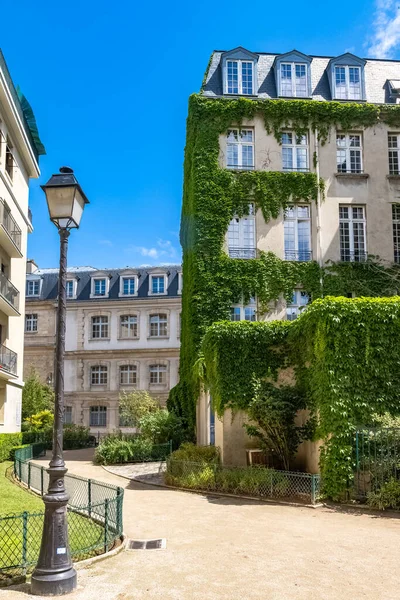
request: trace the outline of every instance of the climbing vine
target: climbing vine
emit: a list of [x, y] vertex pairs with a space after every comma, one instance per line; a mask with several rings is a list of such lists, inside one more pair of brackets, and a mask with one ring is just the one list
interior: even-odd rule
[[201, 342], [207, 329], [212, 323], [229, 318], [231, 305], [256, 295], [263, 311], [282, 296], [290, 299], [294, 286], [301, 285], [315, 299], [325, 294], [344, 295], [353, 292], [364, 295], [384, 295], [393, 293], [398, 276], [375, 260], [364, 264], [330, 265], [322, 269], [315, 262], [301, 263], [282, 261], [272, 253], [260, 253], [257, 258], [249, 260], [230, 259], [224, 251], [224, 240], [231, 218], [248, 214], [250, 202], [261, 211], [266, 222], [275, 217], [291, 202], [315, 202], [320, 191], [324, 195], [324, 183], [313, 173], [294, 173], [266, 171], [235, 172], [219, 167], [219, 137], [231, 126], [258, 115], [262, 115], [266, 130], [280, 140], [282, 128], [291, 127], [299, 135], [306, 130], [317, 128], [321, 144], [325, 143], [333, 126], [344, 130], [356, 127], [373, 127], [383, 122], [400, 127], [400, 111], [398, 107], [355, 103], [321, 102], [305, 100], [268, 100], [237, 98], [209, 98], [199, 95], [190, 96], [185, 155], [183, 201], [181, 223], [181, 242], [183, 249], [184, 289], [183, 293], [180, 374], [180, 382], [170, 393], [168, 406], [181, 416], [188, 430], [194, 434], [195, 426], [196, 404], [200, 389], [200, 380], [195, 365], [198, 359]]

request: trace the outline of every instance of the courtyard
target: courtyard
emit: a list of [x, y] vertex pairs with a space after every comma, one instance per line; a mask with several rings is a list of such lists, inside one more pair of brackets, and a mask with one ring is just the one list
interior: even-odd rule
[[[188, 493], [143, 484], [118, 477], [91, 463], [93, 450], [65, 452], [68, 469], [72, 473], [125, 487], [124, 528], [127, 537], [135, 539], [167, 538], [166, 550], [124, 551], [116, 556], [78, 570], [79, 587], [70, 597], [77, 600], [119, 600], [154, 599], [189, 600], [205, 599], [238, 600], [283, 600], [324, 600], [359, 599], [394, 600], [398, 598], [398, 542], [400, 531], [400, 521], [394, 514], [370, 513], [344, 508], [305, 508], [231, 498]], [[31, 598], [28, 585], [0, 590], [0, 599], [25, 600]]]

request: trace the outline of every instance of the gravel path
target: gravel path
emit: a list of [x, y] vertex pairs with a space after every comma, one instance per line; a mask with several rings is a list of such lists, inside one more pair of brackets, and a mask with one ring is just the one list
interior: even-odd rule
[[[167, 538], [166, 550], [125, 551], [117, 556], [80, 570], [78, 574], [79, 589], [67, 598], [75, 600], [398, 600], [400, 596], [398, 571], [399, 557], [400, 518], [363, 513], [356, 510], [314, 509], [270, 504], [242, 499], [212, 497], [151, 486], [118, 477], [90, 463], [90, 451], [67, 451], [66, 458], [70, 472], [120, 485], [125, 488], [124, 516], [125, 533], [132, 539]], [[38, 600], [28, 594], [28, 586], [0, 591], [0, 600]]]

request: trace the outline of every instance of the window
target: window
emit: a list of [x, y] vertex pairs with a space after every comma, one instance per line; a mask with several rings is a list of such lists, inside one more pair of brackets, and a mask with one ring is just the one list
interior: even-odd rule
[[135, 295], [136, 293], [136, 278], [134, 277], [123, 277], [122, 282], [123, 283], [122, 288], [122, 294], [125, 295]]
[[182, 294], [183, 286], [183, 276], [182, 272], [179, 272], [178, 275], [178, 294]]
[[25, 331], [28, 332], [37, 332], [38, 320], [38, 315], [36, 314], [27, 314], [25, 318]]
[[256, 321], [256, 302], [255, 298], [250, 298], [248, 306], [243, 306], [242, 304], [238, 305], [232, 306], [231, 313], [231, 321], [243, 321], [243, 320], [252, 322]]
[[249, 204], [249, 215], [241, 217], [234, 217], [231, 221], [228, 228], [228, 250], [230, 258], [242, 258], [247, 259], [256, 257], [255, 230], [255, 215], [254, 204]]
[[64, 409], [64, 424], [72, 424], [72, 407], [70, 406], [65, 406]]
[[107, 423], [107, 406], [91, 406], [90, 409], [90, 427], [106, 427]]
[[75, 297], [75, 288], [74, 290], [75, 284], [74, 286], [75, 282], [72, 280], [67, 280], [66, 285], [66, 295], [67, 299], [70, 299]]
[[164, 294], [166, 290], [165, 289], [165, 277], [164, 275], [154, 276], [155, 275], [151, 276], [151, 294]]
[[361, 74], [361, 68], [356, 66], [336, 66], [334, 75], [335, 81], [335, 99], [352, 100], [357, 100], [362, 99]]
[[400, 175], [399, 164], [400, 140], [400, 134], [390, 133], [388, 135], [388, 143], [389, 165], [389, 175]]
[[106, 279], [104, 278], [94, 279], [93, 282], [93, 295], [96, 296], [106, 296], [107, 290]]
[[393, 233], [394, 255], [394, 262], [400, 265], [400, 204], [392, 204], [392, 213]]
[[282, 156], [283, 170], [292, 171], [309, 171], [308, 154], [308, 136], [306, 135], [297, 136], [294, 132], [282, 132]]
[[284, 213], [284, 240], [285, 260], [300, 261], [310, 261], [312, 256], [311, 245], [311, 234], [310, 209], [310, 205], [289, 205]]
[[167, 315], [165, 314], [150, 315], [150, 337], [167, 337]]
[[27, 296], [38, 296], [40, 293], [40, 280], [28, 280], [26, 288], [27, 292]]
[[109, 338], [109, 325], [107, 316], [97, 316], [92, 318], [92, 339]]
[[362, 206], [339, 206], [339, 222], [340, 244], [340, 261], [347, 261], [361, 262], [366, 260], [366, 231], [365, 208]]
[[291, 321], [297, 318], [299, 315], [305, 308], [309, 302], [309, 298], [308, 294], [304, 291], [298, 290], [293, 291], [293, 295], [291, 303], [287, 305], [286, 313], [287, 319]]
[[11, 180], [13, 180], [14, 172], [14, 163], [13, 150], [13, 146], [8, 136], [7, 135], [6, 148], [6, 152], [5, 169]]
[[92, 367], [91, 368], [91, 385], [107, 385], [108, 381], [108, 370], [107, 366], [94, 366]]
[[226, 93], [231, 94], [253, 95], [254, 64], [252, 61], [234, 60], [227, 60], [226, 65]]
[[336, 138], [337, 148], [337, 167], [338, 173], [362, 173], [362, 138], [361, 134], [337, 134]]
[[166, 379], [167, 367], [163, 365], [153, 365], [151, 366], [150, 367], [150, 384], [158, 384], [158, 385], [166, 383]]
[[124, 365], [120, 367], [120, 385], [136, 385], [137, 381], [137, 367], [134, 365]]
[[120, 338], [134, 338], [138, 337], [138, 320], [137, 316], [133, 315], [124, 315], [120, 317]]
[[235, 169], [248, 170], [254, 169], [254, 134], [253, 129], [229, 129], [227, 133], [227, 168]]
[[307, 65], [300, 63], [281, 63], [280, 67], [281, 87], [280, 96], [301, 97], [306, 97], [310, 94], [308, 93], [307, 70]]

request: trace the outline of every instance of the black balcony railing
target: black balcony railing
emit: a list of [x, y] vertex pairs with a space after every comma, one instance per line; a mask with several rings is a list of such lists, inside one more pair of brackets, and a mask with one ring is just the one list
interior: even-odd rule
[[303, 251], [285, 251], [285, 260], [288, 261], [295, 261], [304, 262], [311, 261], [312, 259], [312, 251], [310, 250], [307, 250]]
[[256, 258], [256, 248], [229, 248], [229, 257], [234, 258], [247, 259], [251, 259]]
[[356, 251], [352, 252], [345, 250], [341, 250], [340, 256], [340, 260], [343, 262], [366, 262], [368, 256], [366, 252], [364, 251]]
[[0, 370], [9, 372], [15, 375], [17, 374], [17, 354], [13, 351], [8, 348], [4, 345], [0, 345]]
[[308, 167], [303, 168], [297, 167], [285, 167], [284, 165], [283, 170], [285, 172], [301, 172], [305, 173], [310, 172], [310, 168]]
[[234, 165], [228, 164], [227, 167], [228, 169], [237, 170], [254, 170], [254, 165], [240, 165], [236, 164]]
[[338, 168], [337, 174], [362, 174], [364, 173], [363, 169], [354, 168], [350, 169], [342, 168]]
[[19, 292], [3, 273], [0, 272], [0, 295], [10, 304], [19, 312]]
[[0, 198], [0, 220], [1, 224], [4, 228], [16, 247], [17, 247], [20, 252], [21, 249], [21, 230], [20, 228], [11, 214], [11, 212], [3, 199]]

